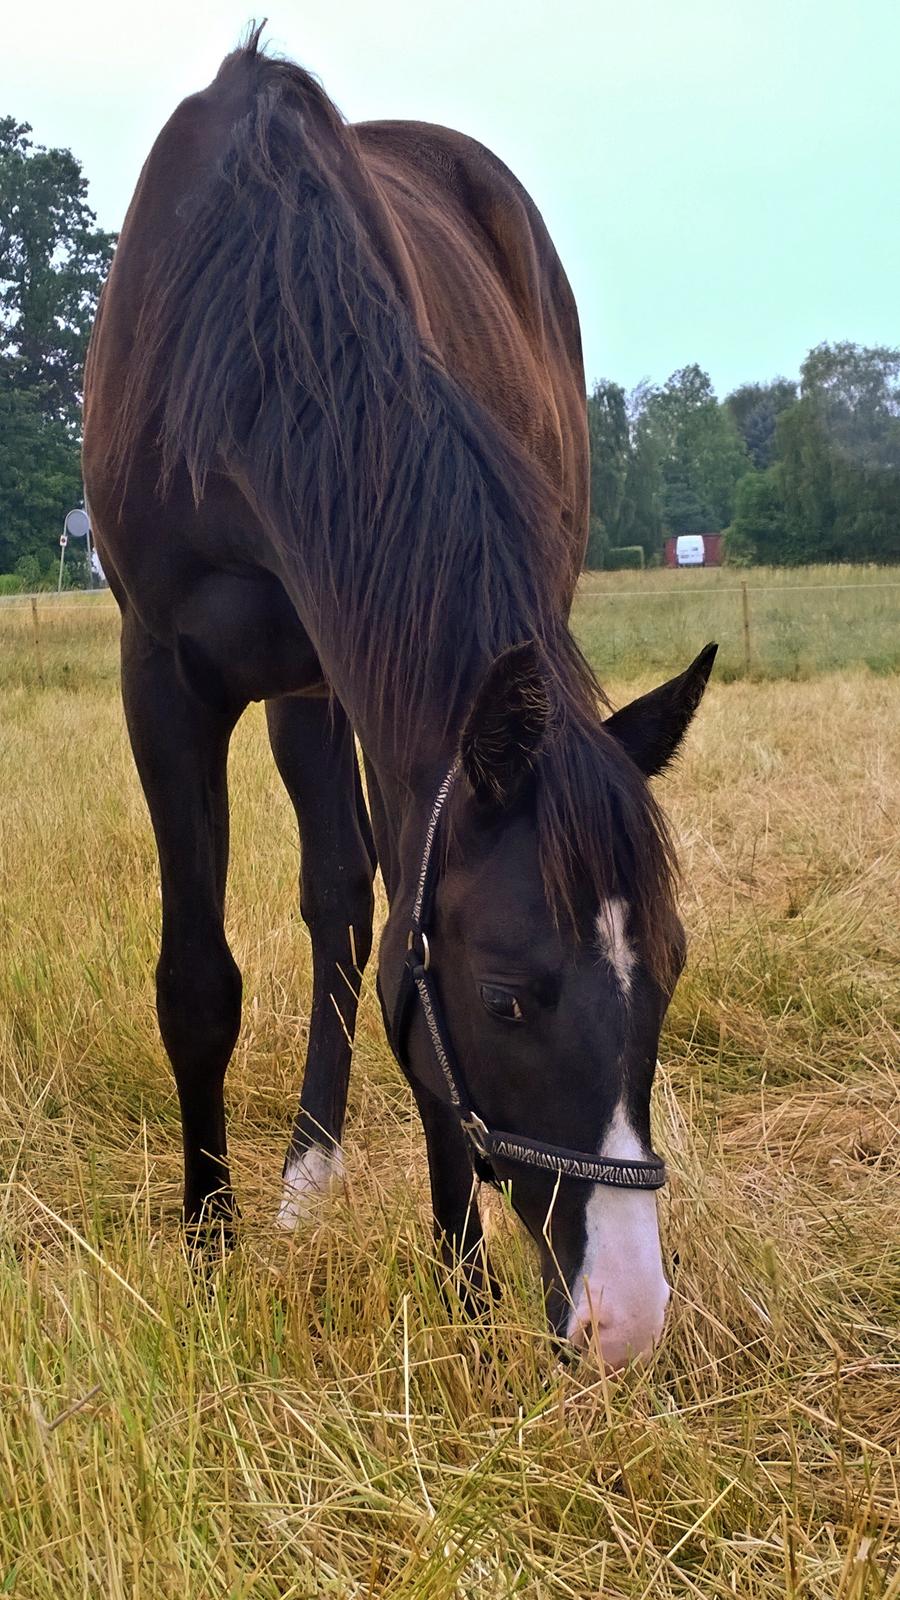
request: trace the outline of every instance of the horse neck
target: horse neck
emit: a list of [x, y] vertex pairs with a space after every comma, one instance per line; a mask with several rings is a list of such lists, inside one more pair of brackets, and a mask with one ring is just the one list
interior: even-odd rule
[[453, 684], [442, 685], [440, 673], [433, 673], [420, 684], [421, 701], [412, 717], [405, 697], [408, 691], [405, 676], [398, 684], [387, 674], [374, 695], [368, 665], [351, 651], [330, 662], [323, 640], [323, 665], [378, 782], [389, 817], [394, 849], [408, 828], [419, 846], [422, 830], [437, 789], [457, 756], [463, 721], [490, 659], [471, 638], [457, 640], [457, 653], [470, 657], [462, 674], [456, 666]]
[[498, 423], [435, 359], [425, 344], [415, 285], [385, 201], [367, 170], [357, 140], [307, 73], [248, 51], [229, 59], [206, 98], [192, 107], [204, 126], [238, 95], [253, 113], [229, 122], [225, 153], [207, 172], [145, 282], [136, 346], [146, 356], [131, 367], [110, 457], [123, 482], [150, 417], [158, 418], [163, 485], [185, 468], [198, 502], [212, 473], [230, 473], [268, 536], [270, 556], [317, 651], [324, 671], [387, 783], [418, 795], [448, 759], [479, 673], [495, 653], [528, 637], [545, 638], [559, 625], [569, 564], [547, 540], [560, 525], [558, 496]]

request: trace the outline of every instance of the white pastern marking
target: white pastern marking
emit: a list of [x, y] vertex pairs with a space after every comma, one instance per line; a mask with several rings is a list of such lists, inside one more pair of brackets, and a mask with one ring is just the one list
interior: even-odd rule
[[[577, 1341], [591, 1335], [591, 1324], [595, 1324], [605, 1363], [612, 1370], [618, 1370], [632, 1357], [648, 1355], [661, 1333], [670, 1291], [663, 1272], [655, 1193], [595, 1185], [585, 1208], [585, 1249], [582, 1263], [572, 1285], [573, 1307], [568, 1320], [568, 1337]], [[625, 1160], [645, 1160], [646, 1153], [630, 1126], [623, 1105], [618, 1105], [600, 1153]]]
[[601, 953], [613, 969], [623, 995], [626, 999], [631, 991], [633, 971], [636, 963], [635, 951], [627, 936], [627, 903], [619, 897], [614, 897], [602, 903], [595, 919], [595, 926], [598, 945]]
[[285, 1231], [293, 1231], [300, 1220], [313, 1214], [320, 1209], [322, 1201], [342, 1183], [344, 1175], [343, 1155], [339, 1147], [327, 1151], [320, 1146], [312, 1146], [299, 1158], [294, 1157], [287, 1167], [283, 1182], [283, 1196], [277, 1219], [278, 1228]]

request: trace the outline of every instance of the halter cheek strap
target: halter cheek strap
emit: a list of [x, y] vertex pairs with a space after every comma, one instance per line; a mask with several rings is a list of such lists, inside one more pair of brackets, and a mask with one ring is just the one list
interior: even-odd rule
[[637, 1161], [588, 1154], [490, 1128], [479, 1115], [470, 1097], [447, 1031], [433, 973], [428, 931], [432, 924], [437, 875], [435, 848], [441, 816], [458, 774], [459, 762], [457, 757], [437, 791], [428, 823], [411, 916], [406, 955], [392, 1017], [384, 1017], [391, 1047], [399, 1063], [407, 1070], [406, 1038], [413, 1006], [419, 1004], [449, 1103], [466, 1138], [475, 1171], [480, 1178], [496, 1184], [499, 1180], [492, 1163], [499, 1160], [569, 1178], [621, 1188], [655, 1190], [666, 1184], [665, 1164], [659, 1158]]

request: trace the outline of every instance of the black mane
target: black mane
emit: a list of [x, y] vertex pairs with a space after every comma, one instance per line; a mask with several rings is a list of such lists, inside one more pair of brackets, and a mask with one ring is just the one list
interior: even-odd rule
[[602, 728], [598, 707], [607, 702], [565, 624], [570, 559], [562, 551], [559, 498], [515, 441], [423, 346], [403, 292], [381, 201], [371, 182], [355, 137], [314, 78], [296, 66], [261, 54], [258, 33], [224, 63], [216, 84], [245, 104], [219, 163], [181, 211], [185, 225], [164, 243], [147, 287], [113, 451], [123, 483], [150, 416], [156, 417], [163, 487], [185, 466], [199, 501], [209, 472], [228, 472], [252, 492], [253, 503], [318, 631], [325, 659], [352, 660], [369, 705], [391, 720], [397, 752], [414, 749], [423, 731], [456, 731], [485, 664], [510, 645], [534, 638], [543, 652], [554, 727], [535, 768], [542, 861], [550, 902], [569, 911], [586, 881], [599, 901], [615, 894], [627, 898], [646, 958], [662, 977], [675, 869], [663, 818], [642, 777]]

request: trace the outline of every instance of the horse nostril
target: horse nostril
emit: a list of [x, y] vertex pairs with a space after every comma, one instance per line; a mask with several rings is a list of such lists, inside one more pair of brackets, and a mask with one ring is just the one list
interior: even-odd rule
[[604, 1338], [603, 1330], [589, 1322], [580, 1325], [573, 1334], [571, 1341], [573, 1351], [589, 1361], [596, 1360], [608, 1376], [618, 1375], [634, 1360], [639, 1360], [646, 1352], [638, 1350], [633, 1352], [630, 1347], [622, 1345], [609, 1331]]
[[570, 1322], [569, 1341], [572, 1352], [600, 1361], [609, 1375], [619, 1373], [633, 1363], [640, 1363], [651, 1357], [662, 1335], [669, 1296], [668, 1284], [655, 1305], [652, 1298], [639, 1307], [621, 1307], [610, 1301], [605, 1310], [600, 1307], [595, 1311], [583, 1305]]

